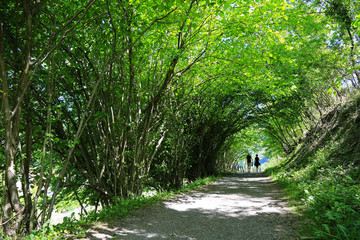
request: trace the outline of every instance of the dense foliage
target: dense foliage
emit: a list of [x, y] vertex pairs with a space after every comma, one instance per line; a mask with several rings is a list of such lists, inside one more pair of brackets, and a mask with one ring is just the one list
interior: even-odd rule
[[289, 154], [295, 149], [302, 137], [333, 103], [347, 99], [357, 92], [360, 78], [358, 57], [359, 33], [359, 9], [354, 0], [234, 1], [221, 0], [99, 1], [61, 1], [1, 1], [0, 6], [0, 75], [1, 79], [0, 168], [2, 172], [1, 204], [2, 210], [0, 221], [3, 232], [9, 235], [26, 234], [46, 223], [62, 196], [73, 194], [82, 208], [89, 205], [106, 207], [119, 204], [119, 200], [141, 195], [146, 187], [161, 190], [181, 187], [184, 179], [192, 180], [210, 175], [229, 167], [252, 146], [243, 136], [265, 143], [272, 155]]

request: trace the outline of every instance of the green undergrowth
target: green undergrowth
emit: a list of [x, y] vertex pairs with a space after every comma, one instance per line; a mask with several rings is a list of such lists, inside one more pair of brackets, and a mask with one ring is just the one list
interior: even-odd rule
[[314, 125], [293, 152], [277, 166], [266, 170], [285, 190], [292, 203], [302, 215], [307, 223], [302, 235], [304, 239], [360, 239], [360, 130], [359, 126], [360, 120], [360, 97], [357, 97], [352, 101], [335, 106]]
[[63, 223], [55, 225], [50, 225], [49, 222], [45, 223], [42, 229], [33, 232], [24, 239], [30, 240], [35, 239], [77, 239], [85, 237], [86, 230], [98, 222], [107, 222], [119, 219], [125, 218], [130, 215], [137, 209], [141, 207], [148, 206], [152, 204], [157, 203], [170, 198], [177, 194], [193, 190], [205, 185], [220, 178], [222, 175], [212, 176], [201, 179], [198, 179], [177, 190], [166, 192], [157, 192], [150, 196], [138, 196], [130, 198], [123, 198], [114, 200], [114, 206], [105, 209], [98, 213], [91, 213], [87, 216], [77, 220], [73, 214], [70, 218], [65, 218]]
[[272, 176], [284, 189], [289, 198], [291, 203], [303, 217], [306, 223], [301, 235], [306, 239], [360, 239], [360, 186], [359, 182], [360, 168], [351, 164], [331, 164], [327, 154], [331, 152], [330, 150], [321, 150], [316, 153], [306, 167], [300, 168], [285, 166], [279, 166], [267, 169], [266, 172]]

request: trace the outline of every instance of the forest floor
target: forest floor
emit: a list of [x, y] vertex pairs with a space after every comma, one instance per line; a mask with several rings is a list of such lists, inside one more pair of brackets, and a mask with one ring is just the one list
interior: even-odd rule
[[222, 178], [196, 190], [181, 194], [161, 203], [139, 209], [131, 216], [125, 219], [98, 224], [87, 231], [87, 239], [187, 239], [191, 240], [232, 239], [256, 240], [283, 239], [298, 239], [297, 230], [299, 223], [294, 213], [287, 208], [287, 202], [283, 195], [282, 190], [268, 177], [261, 173], [235, 173]]

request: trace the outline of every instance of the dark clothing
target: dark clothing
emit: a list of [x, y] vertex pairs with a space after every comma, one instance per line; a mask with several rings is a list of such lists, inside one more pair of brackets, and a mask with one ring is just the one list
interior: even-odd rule
[[257, 168], [260, 164], [261, 165], [259, 161], [260, 161], [259, 157], [257, 155], [255, 158], [255, 162], [254, 164]]
[[248, 154], [247, 157], [247, 163], [251, 163], [251, 159], [252, 159], [251, 155]]

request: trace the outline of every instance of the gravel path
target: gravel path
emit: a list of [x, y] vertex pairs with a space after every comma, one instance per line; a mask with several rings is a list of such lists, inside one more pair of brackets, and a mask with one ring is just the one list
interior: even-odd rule
[[197, 190], [182, 194], [172, 199], [153, 206], [140, 209], [132, 217], [110, 224], [103, 224], [87, 232], [88, 239], [174, 239], [205, 240], [242, 239], [247, 240], [276, 239], [298, 239], [295, 229], [297, 223], [295, 217], [286, 207], [286, 203], [282, 197], [282, 191], [271, 179], [260, 173], [239, 173], [230, 175]]

